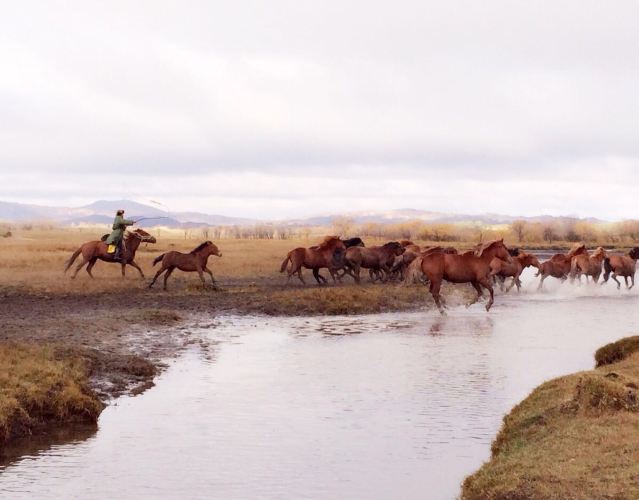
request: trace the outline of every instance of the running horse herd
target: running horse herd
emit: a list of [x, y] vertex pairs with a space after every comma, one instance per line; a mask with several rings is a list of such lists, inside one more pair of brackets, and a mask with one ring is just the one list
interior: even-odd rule
[[[489, 297], [485, 310], [489, 311], [494, 301], [494, 285], [498, 284], [503, 291], [506, 279], [511, 279], [505, 291], [521, 286], [520, 276], [527, 267], [535, 267], [540, 278], [538, 289], [542, 288], [545, 280], [550, 277], [565, 281], [581, 280], [582, 276], [596, 284], [603, 273], [603, 285], [610, 277], [621, 287], [618, 277], [623, 277], [627, 288], [633, 288], [639, 247], [635, 247], [626, 255], [609, 255], [601, 246], [591, 254], [583, 244], [574, 246], [567, 254], [558, 253], [542, 263], [533, 255], [522, 250], [507, 248], [502, 239], [476, 245], [473, 249], [461, 253], [453, 247], [421, 247], [408, 240], [389, 242], [383, 245], [366, 247], [361, 238], [342, 239], [336, 236], [328, 236], [318, 245], [307, 248], [301, 247], [291, 250], [281, 264], [280, 272], [288, 274], [287, 284], [295, 274], [304, 285], [302, 268], [311, 269], [314, 277], [319, 285], [327, 284], [327, 279], [320, 274], [320, 269], [327, 269], [334, 283], [340, 282], [347, 274], [360, 284], [362, 269], [368, 270], [371, 282], [400, 281], [404, 283], [427, 283], [438, 309], [443, 313], [444, 302], [440, 292], [442, 282], [470, 283], [478, 293], [472, 304], [483, 298], [483, 291], [487, 289]], [[124, 277], [126, 265], [132, 265], [144, 279], [143, 271], [135, 261], [135, 255], [140, 243], [156, 243], [156, 238], [140, 228], [126, 234], [125, 252], [117, 262], [108, 252], [104, 241], [93, 241], [83, 244], [66, 263], [65, 273], [81, 254], [83, 259], [76, 265], [72, 278], [85, 266], [88, 274], [93, 277], [91, 271], [97, 260], [120, 263]], [[197, 273], [205, 287], [205, 273], [210, 276], [213, 286], [217, 288], [217, 284], [207, 264], [210, 255], [222, 256], [214, 242], [206, 241], [188, 253], [171, 251], [154, 258], [153, 265], [162, 264], [149, 285], [149, 289], [164, 272], [164, 290], [174, 269]]]

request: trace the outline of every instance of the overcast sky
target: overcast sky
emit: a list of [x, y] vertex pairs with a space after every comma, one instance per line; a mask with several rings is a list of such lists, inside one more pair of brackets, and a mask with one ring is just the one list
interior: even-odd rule
[[271, 218], [376, 209], [411, 208], [468, 213], [497, 212], [522, 215], [565, 214], [611, 218], [638, 217], [639, 169], [639, 3], [632, 1], [362, 1], [125, 1], [29, 2], [3, 2], [0, 22], [0, 200], [77, 206], [98, 199], [158, 200], [173, 210], [196, 210], [229, 215]]

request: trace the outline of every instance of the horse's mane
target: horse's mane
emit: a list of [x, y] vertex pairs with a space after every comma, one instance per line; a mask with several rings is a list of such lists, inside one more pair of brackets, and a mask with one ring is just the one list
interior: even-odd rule
[[326, 236], [323, 240], [318, 246], [317, 244], [317, 248], [322, 249], [330, 248], [341, 242], [340, 238], [337, 236]]
[[194, 254], [198, 252], [204, 248], [212, 243], [213, 242], [207, 241], [205, 241], [199, 245], [190, 252], [190, 254]]
[[592, 256], [594, 257], [596, 256], [600, 256], [605, 254], [605, 250], [604, 248], [600, 246], [594, 252]]
[[503, 246], [503, 239], [498, 239], [500, 240], [496, 240], [490, 241], [480, 246], [476, 253], [477, 256], [480, 257], [482, 256], [484, 252], [496, 245], [498, 244], [502, 244]]
[[137, 235], [150, 236], [150, 234], [143, 230], [139, 228], [138, 228], [133, 231], [126, 231], [124, 237], [127, 242], [130, 238], [137, 237]]
[[586, 247], [585, 244], [575, 244], [569, 252], [568, 251], [567, 257], [571, 258], [575, 256], [580, 254], [587, 253]]
[[390, 241], [392, 242], [388, 242], [383, 245], [382, 244], [382, 248], [393, 248], [397, 247], [402, 246], [399, 242], [395, 241]]

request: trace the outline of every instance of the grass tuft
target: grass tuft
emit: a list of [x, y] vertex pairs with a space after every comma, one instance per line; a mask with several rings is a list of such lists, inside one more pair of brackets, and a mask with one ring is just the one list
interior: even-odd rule
[[29, 434], [39, 426], [48, 423], [84, 422], [95, 423], [104, 406], [87, 386], [87, 372], [84, 362], [78, 357], [57, 358], [54, 347], [7, 343], [0, 345], [0, 443], [16, 436]]
[[635, 352], [639, 351], [639, 336], [634, 336], [632, 337], [628, 337], [612, 343], [610, 343], [598, 349], [595, 354], [596, 367], [598, 367], [618, 362], [626, 358]]

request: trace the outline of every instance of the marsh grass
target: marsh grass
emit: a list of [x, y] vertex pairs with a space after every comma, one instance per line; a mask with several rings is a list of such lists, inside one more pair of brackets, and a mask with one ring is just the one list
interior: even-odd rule
[[0, 345], [0, 442], [16, 436], [28, 434], [45, 423], [96, 422], [103, 406], [95, 394], [87, 387], [87, 370], [83, 360], [78, 356], [58, 357], [54, 348], [50, 346], [24, 344], [6, 343]]
[[[466, 479], [463, 485], [462, 498], [468, 499], [581, 498], [639, 498], [639, 449], [636, 445], [639, 439], [639, 406], [637, 398], [639, 383], [639, 352], [635, 349], [616, 361], [590, 371], [574, 374], [549, 381], [537, 388], [505, 417], [503, 425], [492, 447], [492, 459], [478, 471]], [[633, 337], [614, 343], [618, 346], [638, 345], [639, 337]]]

